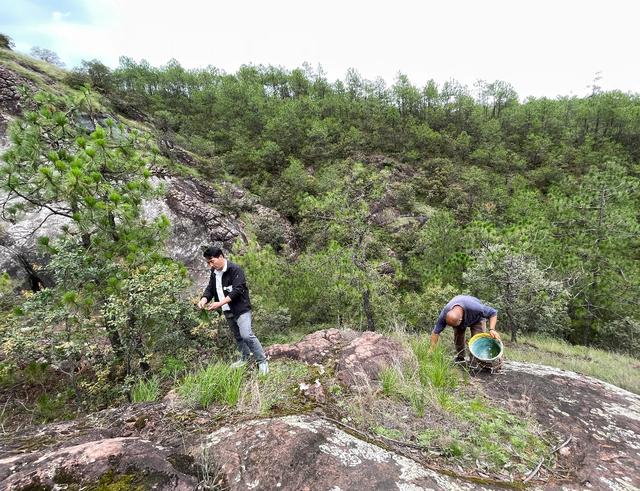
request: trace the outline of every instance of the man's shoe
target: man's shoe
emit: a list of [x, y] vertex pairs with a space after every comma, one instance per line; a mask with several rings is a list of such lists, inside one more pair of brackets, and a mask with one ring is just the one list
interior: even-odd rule
[[259, 369], [259, 374], [262, 375], [267, 375], [269, 371], [268, 364], [268, 363], [265, 359], [265, 361], [259, 363], [258, 367]]
[[247, 365], [247, 361], [243, 360], [238, 360], [230, 365], [231, 368], [234, 369], [241, 368]]

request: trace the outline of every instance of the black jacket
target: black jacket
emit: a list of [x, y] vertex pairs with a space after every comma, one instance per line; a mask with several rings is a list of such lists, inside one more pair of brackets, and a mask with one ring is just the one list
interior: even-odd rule
[[[225, 296], [229, 296], [232, 301], [228, 304], [235, 317], [251, 310], [249, 294], [244, 273], [240, 266], [227, 260], [227, 269], [222, 276], [222, 286]], [[215, 270], [212, 268], [209, 282], [202, 296], [210, 302], [212, 298], [216, 301], [220, 301], [217, 294]]]

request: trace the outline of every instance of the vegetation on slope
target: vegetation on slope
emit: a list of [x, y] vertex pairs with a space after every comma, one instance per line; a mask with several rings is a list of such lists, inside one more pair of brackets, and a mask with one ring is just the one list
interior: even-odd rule
[[[176, 61], [159, 68], [125, 58], [114, 71], [94, 59], [69, 73], [0, 49], [0, 61], [47, 91], [11, 130], [12, 145], [0, 162], [4, 190], [29, 196], [35, 206], [51, 206], [74, 223], [59, 241], [42, 241], [56, 284], [38, 292], [18, 293], [8, 276], [1, 279], [2, 383], [32, 410], [34, 421], [45, 421], [121, 401], [154, 399], [166, 387], [206, 359], [228, 360], [230, 340], [224, 340], [224, 326], [206, 316], [198, 318], [182, 295], [187, 282], [183, 269], [158, 255], [168, 223], [145, 224], [138, 211], [142, 199], [154, 193], [148, 182], [150, 162], [167, 163], [152, 140], [171, 139], [196, 156], [196, 170], [173, 164], [174, 171], [195, 174], [215, 185], [225, 180], [243, 185], [289, 219], [295, 230], [295, 244], [286, 243], [283, 231], [267, 220], [251, 231], [251, 245], [242, 256], [231, 256], [245, 267], [256, 309], [256, 328], [263, 340], [281, 340], [325, 326], [383, 330], [401, 323], [417, 336], [414, 347], [424, 341], [444, 303], [459, 292], [473, 293], [500, 310], [499, 329], [516, 341], [519, 335], [543, 334], [561, 340], [638, 355], [640, 323], [635, 306], [640, 288], [638, 207], [639, 203], [640, 103], [638, 95], [603, 91], [594, 85], [590, 96], [519, 100], [506, 82], [479, 82], [475, 94], [455, 82], [415, 87], [401, 74], [393, 86], [365, 80], [351, 70], [343, 81], [329, 82], [321, 70], [247, 66], [230, 75], [213, 68], [186, 71]], [[383, 396], [408, 404], [419, 416], [426, 374], [409, 377], [402, 371], [386, 374]], [[88, 130], [78, 123], [83, 112], [113, 108], [122, 122], [106, 118], [103, 127]], [[609, 381], [637, 391], [627, 357], [623, 376], [607, 375]], [[432, 393], [439, 404], [449, 396], [447, 390]], [[525, 349], [512, 345], [513, 358], [526, 356]], [[379, 433], [404, 430], [377, 424]], [[155, 127], [153, 137], [134, 130]], [[593, 374], [592, 365], [575, 367]]]

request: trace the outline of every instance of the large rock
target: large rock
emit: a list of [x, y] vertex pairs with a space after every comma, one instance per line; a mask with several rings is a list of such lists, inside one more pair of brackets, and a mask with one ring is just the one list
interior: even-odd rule
[[223, 475], [230, 490], [353, 490], [471, 490], [494, 489], [440, 474], [411, 460], [349, 435], [328, 421], [311, 416], [289, 416], [278, 418], [246, 422], [223, 428], [211, 434], [202, 444], [191, 449], [192, 454], [205, 454], [220, 466], [216, 470]]
[[[12, 456], [0, 460], [0, 483], [3, 489], [62, 489], [75, 484], [77, 489], [82, 486], [102, 484], [120, 484], [119, 489], [129, 489], [193, 490], [198, 483], [196, 468], [192, 460], [185, 461], [184, 456], [178, 457], [169, 449], [146, 440], [133, 437], [119, 437], [87, 442], [62, 448]], [[193, 475], [185, 474], [182, 470], [190, 471]]]
[[20, 87], [25, 87], [33, 92], [35, 89], [34, 83], [29, 80], [4, 66], [0, 65], [0, 121], [7, 115], [20, 115], [24, 108], [24, 104], [20, 92]]
[[559, 434], [561, 440], [570, 440], [558, 453], [560, 465], [569, 470], [570, 475], [566, 482], [548, 485], [544, 488], [573, 490], [596, 489], [615, 491], [640, 490], [640, 396], [594, 378], [546, 366], [506, 361], [503, 371], [495, 376], [481, 375], [479, 379], [490, 397], [505, 404], [511, 408], [534, 416], [541, 425]]
[[337, 364], [336, 371], [337, 378], [347, 386], [356, 386], [362, 383], [366, 384], [370, 380], [376, 380], [384, 367], [401, 364], [407, 358], [407, 353], [399, 343], [389, 338], [373, 332], [365, 332], [352, 340], [350, 344], [340, 351], [340, 357]]
[[408, 355], [405, 349], [397, 342], [380, 334], [368, 331], [359, 333], [351, 330], [328, 329], [317, 331], [308, 335], [297, 343], [272, 345], [266, 351], [267, 356], [273, 359], [282, 358], [288, 358], [309, 363], [323, 364], [333, 359], [336, 363], [336, 377], [347, 386], [356, 386], [377, 379], [381, 370], [391, 365], [402, 363]]
[[287, 358], [309, 363], [323, 363], [328, 358], [335, 355], [340, 348], [359, 335], [356, 331], [348, 330], [328, 329], [317, 331], [306, 336], [299, 342], [288, 344], [277, 344], [269, 346], [265, 353], [270, 358], [274, 359], [283, 358]]

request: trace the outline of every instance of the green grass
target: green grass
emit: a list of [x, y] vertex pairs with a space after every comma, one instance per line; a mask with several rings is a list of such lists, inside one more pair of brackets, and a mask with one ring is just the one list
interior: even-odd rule
[[[509, 413], [503, 409], [494, 406], [468, 384], [469, 376], [453, 364], [450, 346], [441, 343], [430, 353], [429, 348], [430, 343], [427, 337], [399, 333], [395, 336], [401, 343], [411, 349], [414, 358], [402, 367], [396, 366], [387, 367], [380, 374], [381, 390], [378, 397], [387, 397], [407, 403], [413, 411], [412, 423], [402, 422], [389, 426], [388, 422], [383, 425], [376, 421], [373, 413], [368, 416], [375, 421], [370, 426], [374, 433], [396, 439], [409, 439], [446, 457], [451, 458], [460, 465], [476, 465], [476, 459], [489, 471], [498, 472], [509, 467], [523, 475], [549, 454], [549, 446], [542, 437], [542, 431], [533, 421]], [[441, 415], [439, 418], [428, 417], [434, 424], [426, 428], [423, 417], [427, 414]]]
[[372, 430], [375, 434], [388, 438], [397, 440], [402, 438], [403, 436], [402, 432], [396, 429], [391, 428], [387, 428], [383, 426], [378, 425], [373, 427]]
[[460, 378], [459, 372], [450, 361], [450, 357], [440, 344], [431, 352], [429, 351], [430, 345], [430, 340], [426, 337], [418, 337], [412, 340], [410, 344], [419, 366], [418, 370], [418, 374], [421, 384], [425, 386], [430, 385], [436, 388], [446, 388], [450, 389], [454, 388], [459, 384]]
[[42, 394], [36, 399], [36, 403], [33, 409], [33, 413], [37, 421], [45, 423], [72, 418], [73, 414], [69, 409], [68, 404], [71, 394], [67, 392], [63, 391], [53, 395], [46, 393]]
[[187, 401], [195, 405], [206, 409], [214, 403], [224, 404], [230, 406], [236, 406], [240, 397], [245, 368], [231, 368], [228, 364], [216, 363], [209, 365], [203, 369], [195, 373], [187, 375], [179, 384], [177, 388], [178, 393]]
[[519, 343], [515, 344], [506, 341], [505, 346], [505, 357], [510, 360], [546, 365], [591, 376], [638, 394], [640, 394], [640, 359], [604, 350], [570, 344], [561, 340], [539, 336], [519, 336]]
[[181, 374], [182, 374], [186, 371], [188, 366], [186, 362], [179, 358], [172, 356], [168, 356], [163, 362], [160, 372], [161, 376], [166, 379], [171, 379], [175, 382]]
[[387, 396], [392, 396], [400, 392], [401, 374], [398, 370], [392, 367], [386, 367], [380, 372], [379, 377], [381, 382], [383, 394]]
[[157, 400], [160, 394], [160, 385], [158, 377], [154, 377], [146, 380], [139, 380], [132, 389], [131, 396], [133, 402], [152, 402]]

